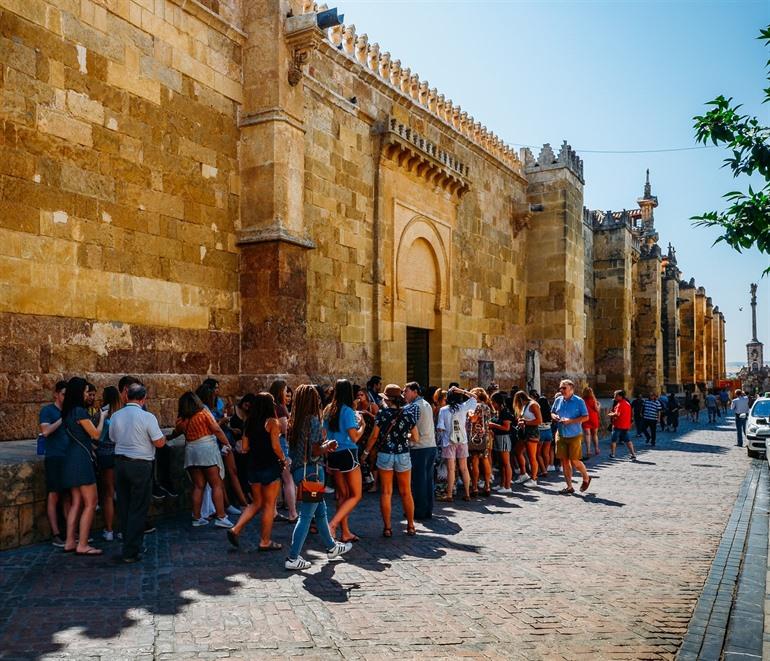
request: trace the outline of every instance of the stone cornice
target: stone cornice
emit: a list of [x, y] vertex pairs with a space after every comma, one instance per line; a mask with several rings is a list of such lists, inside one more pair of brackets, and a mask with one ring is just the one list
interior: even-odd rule
[[169, 0], [169, 1], [208, 25], [228, 38], [242, 46], [246, 42], [247, 34], [236, 26], [230, 23], [218, 14], [196, 0]]
[[268, 108], [242, 117], [239, 122], [239, 128], [258, 125], [263, 123], [274, 122], [284, 122], [303, 132], [306, 130], [302, 121], [281, 108], [276, 107], [274, 108]]
[[286, 229], [280, 226], [275, 225], [267, 228], [246, 228], [241, 230], [238, 234], [237, 245], [244, 245], [269, 242], [283, 242], [299, 246], [305, 248], [312, 249], [317, 246], [311, 239], [293, 234]]

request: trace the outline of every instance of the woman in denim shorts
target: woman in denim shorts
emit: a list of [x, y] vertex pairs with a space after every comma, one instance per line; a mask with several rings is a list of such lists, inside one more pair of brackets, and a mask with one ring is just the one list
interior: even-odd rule
[[394, 384], [389, 384], [381, 396], [384, 404], [375, 418], [375, 424], [365, 450], [362, 454], [362, 460], [368, 456], [381, 434], [377, 460], [377, 466], [380, 484], [380, 507], [384, 525], [383, 537], [392, 537], [391, 520], [391, 506], [394, 471], [396, 476], [397, 485], [407, 523], [407, 536], [416, 534], [414, 523], [414, 503], [411, 491], [411, 471], [410, 442], [419, 441], [419, 435], [416, 427], [419, 411], [416, 406], [407, 406], [400, 387]]

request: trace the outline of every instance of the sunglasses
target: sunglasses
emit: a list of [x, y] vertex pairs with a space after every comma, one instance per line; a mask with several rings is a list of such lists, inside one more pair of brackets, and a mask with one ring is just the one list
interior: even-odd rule
[[562, 386], [560, 387], [559, 388], [560, 392], [562, 390], [566, 390], [570, 388], [567, 386]]

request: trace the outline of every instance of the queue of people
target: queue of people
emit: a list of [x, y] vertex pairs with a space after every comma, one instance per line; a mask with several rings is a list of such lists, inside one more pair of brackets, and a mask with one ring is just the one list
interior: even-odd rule
[[[573, 473], [580, 474], [580, 492], [589, 491], [592, 479], [583, 462], [599, 454], [600, 403], [589, 387], [578, 397], [573, 381], [563, 379], [552, 401], [535, 391], [501, 391], [495, 386], [465, 390], [455, 383], [444, 389], [411, 383], [382, 385], [381, 377], [373, 377], [362, 388], [342, 378], [332, 386], [301, 384], [293, 391], [284, 380], [276, 380], [266, 392], [248, 393], [230, 405], [219, 396], [219, 382], [211, 378], [179, 397], [175, 426], [166, 436], [161, 430], [156, 417], [146, 409], [147, 389], [137, 377], [125, 376], [117, 385], [104, 388], [100, 407], [95, 406], [97, 389], [79, 376], [56, 384], [53, 401], [39, 415], [44, 446], [49, 518], [54, 544], [79, 555], [96, 556], [104, 552], [90, 544], [95, 510], [102, 505], [105, 541], [122, 540], [122, 560], [128, 564], [141, 558], [144, 534], [154, 529], [147, 519], [151, 499], [176, 496], [168, 474], [168, 441], [184, 435], [184, 466], [191, 483], [191, 527], [215, 526], [226, 530], [229, 543], [238, 548], [243, 530], [259, 515], [259, 552], [281, 551], [283, 546], [271, 538], [275, 521], [287, 521], [295, 526], [284, 565], [294, 571], [311, 566], [300, 554], [310, 533], [317, 533], [329, 560], [347, 554], [360, 537], [351, 529], [351, 517], [366, 488], [378, 490], [383, 538], [393, 537], [392, 503], [395, 491], [402, 505], [406, 535], [416, 535], [415, 522], [432, 518], [434, 502], [469, 501], [480, 496], [512, 494], [514, 487], [531, 488], [560, 469], [566, 484], [560, 494], [574, 494]], [[655, 446], [657, 426], [676, 428], [679, 405], [674, 394], [630, 400], [618, 389], [609, 412], [611, 439], [609, 458], [614, 459], [618, 443], [626, 446], [632, 461], [637, 458], [631, 435], [632, 424], [651, 446]], [[336, 505], [332, 516], [323, 494], [333, 492]], [[60, 529], [59, 508], [67, 525]], [[288, 515], [278, 512], [281, 498]]]

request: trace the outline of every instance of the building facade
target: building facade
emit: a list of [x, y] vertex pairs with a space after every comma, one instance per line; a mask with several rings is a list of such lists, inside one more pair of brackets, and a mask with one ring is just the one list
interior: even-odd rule
[[0, 0], [0, 60], [3, 64], [0, 145], [0, 288], [0, 439], [25, 438], [35, 433], [37, 411], [58, 378], [82, 373], [101, 387], [125, 373], [141, 374], [165, 423], [174, 418], [176, 397], [208, 373], [221, 379], [226, 394], [262, 387], [277, 375], [317, 382], [379, 373], [391, 381], [530, 383], [550, 392], [563, 375], [597, 384], [600, 391], [707, 383], [724, 370], [724, 319], [702, 290], [681, 281], [673, 250], [664, 256], [657, 245], [652, 212], [657, 202], [646, 189], [638, 212], [588, 212], [583, 209], [584, 164], [569, 146], [519, 153], [351, 25], [319, 30], [313, 2], [281, 0]]

